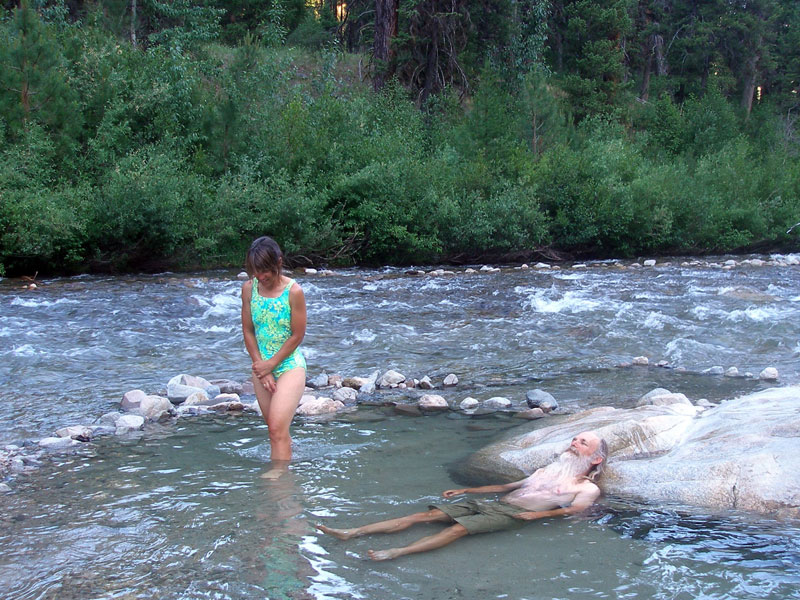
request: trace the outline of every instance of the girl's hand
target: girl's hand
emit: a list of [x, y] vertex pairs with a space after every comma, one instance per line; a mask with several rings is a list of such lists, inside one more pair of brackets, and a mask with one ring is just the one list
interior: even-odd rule
[[271, 394], [275, 393], [277, 388], [275, 379], [272, 373], [269, 373], [264, 376], [259, 378], [259, 380], [265, 389]]
[[265, 376], [271, 373], [274, 367], [270, 361], [264, 360], [259, 360], [252, 363], [252, 371], [255, 376], [260, 380]]
[[444, 491], [442, 494], [443, 497], [448, 498], [465, 493], [466, 489], [467, 488], [463, 488], [461, 489], [453, 489]]

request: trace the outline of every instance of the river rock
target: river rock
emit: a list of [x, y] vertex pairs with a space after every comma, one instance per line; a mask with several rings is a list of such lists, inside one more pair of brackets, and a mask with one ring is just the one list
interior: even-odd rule
[[483, 405], [485, 408], [498, 409], [502, 410], [511, 407], [512, 403], [508, 398], [502, 397], [491, 397], [483, 402]]
[[4, 483], [0, 483], [0, 493], [6, 493], [12, 491], [11, 487]]
[[774, 388], [728, 401], [702, 412], [683, 404], [664, 406], [644, 406], [632, 409], [597, 408], [569, 417], [558, 424], [510, 437], [475, 452], [460, 469], [461, 475], [475, 481], [515, 480], [550, 462], [569, 445], [571, 438], [580, 431], [594, 430], [608, 442], [611, 458], [600, 484], [607, 494], [639, 498], [651, 503], [679, 504], [722, 510], [746, 510], [774, 516], [800, 517], [800, 420], [800, 386]]
[[449, 408], [447, 401], [442, 396], [433, 394], [425, 394], [418, 400], [417, 405], [420, 408], [428, 410], [440, 410]]
[[210, 410], [218, 412], [240, 412], [245, 410], [246, 406], [241, 401], [235, 400], [230, 400], [226, 401], [220, 402], [211, 406]]
[[182, 404], [186, 406], [211, 406], [217, 402], [214, 399], [209, 397], [204, 390], [198, 390], [193, 393], [186, 398]]
[[143, 427], [145, 422], [144, 418], [138, 415], [128, 414], [129, 415], [124, 415], [119, 418], [116, 423], [116, 428], [115, 435], [121, 435], [132, 431], [141, 430]]
[[345, 407], [342, 402], [331, 399], [332, 398], [319, 397], [305, 402], [299, 406], [296, 411], [296, 414], [302, 416], [313, 416], [334, 413]]
[[518, 412], [514, 414], [514, 417], [529, 420], [533, 420], [541, 418], [545, 416], [545, 412], [540, 408], [529, 408], [529, 409]]
[[777, 369], [773, 367], [768, 367], [764, 369], [759, 373], [759, 379], [767, 381], [774, 381], [779, 378], [779, 374]]
[[465, 410], [474, 410], [479, 407], [480, 402], [476, 399], [471, 397], [467, 397], [461, 401], [459, 405], [460, 409]]
[[443, 381], [444, 387], [452, 387], [457, 385], [459, 381], [458, 377], [452, 373], [446, 376]]
[[377, 386], [381, 388], [386, 388], [398, 385], [406, 380], [406, 377], [402, 374], [394, 370], [388, 370], [383, 374], [377, 382]]
[[90, 427], [78, 425], [76, 426], [69, 426], [58, 429], [55, 433], [57, 437], [67, 437], [82, 442], [86, 442], [90, 441], [94, 433]]
[[241, 402], [240, 396], [235, 393], [221, 393], [214, 398], [215, 402], [219, 403], [228, 402], [226, 403], [235, 402]]
[[375, 370], [367, 379], [365, 383], [361, 387], [359, 390], [360, 393], [365, 394], [371, 394], [375, 392], [376, 388], [376, 383], [378, 378], [380, 374], [380, 370]]
[[321, 373], [307, 382], [310, 388], [316, 389], [328, 386], [328, 377], [327, 373]]
[[342, 387], [343, 378], [342, 375], [336, 374], [332, 374], [328, 376], [328, 385], [338, 388]]
[[176, 383], [169, 383], [167, 389], [167, 396], [171, 403], [176, 404], [181, 404], [194, 394], [200, 393], [208, 397], [208, 395], [203, 388], [194, 387]]
[[38, 445], [42, 448], [49, 450], [58, 450], [81, 444], [69, 437], [53, 437], [47, 437], [39, 440]]
[[643, 266], [648, 267], [654, 267], [656, 264], [656, 260], [652, 259], [648, 259], [643, 261]]
[[648, 357], [644, 356], [638, 356], [633, 358], [632, 364], [638, 366], [645, 366], [649, 365], [649, 361]]
[[[209, 381], [201, 377], [186, 374], [182, 374], [176, 376], [169, 380], [168, 385], [168, 395], [171, 401], [175, 403], [172, 399], [173, 394], [169, 392], [171, 385], [175, 389], [181, 389], [175, 386], [185, 386], [191, 388], [201, 389], [205, 391], [209, 397], [213, 397], [222, 392], [219, 387], [210, 383]], [[191, 394], [186, 394], [183, 398], [187, 397]]]
[[526, 391], [526, 402], [529, 408], [538, 408], [544, 411], [549, 412], [558, 408], [558, 404], [555, 398], [549, 393], [540, 389]]
[[723, 367], [721, 366], [713, 366], [713, 367], [703, 370], [702, 373], [712, 375], [724, 375], [725, 371]]
[[657, 388], [646, 394], [637, 402], [637, 406], [653, 405], [654, 406], [663, 406], [675, 404], [679, 404], [692, 405], [691, 401], [682, 393], [673, 393], [663, 388]]
[[171, 415], [173, 411], [173, 405], [169, 399], [155, 395], [148, 395], [140, 390], [131, 390], [124, 395], [121, 404], [122, 408], [129, 413], [139, 415], [148, 420], [156, 421]]
[[739, 377], [739, 372], [737, 367], [733, 366], [734, 367], [730, 367], [725, 371], [724, 375], [725, 377], [734, 378]]
[[351, 376], [343, 379], [342, 384], [343, 387], [348, 387], [356, 390], [360, 390], [361, 386], [367, 382], [367, 378]]
[[122, 416], [122, 414], [118, 412], [110, 412], [104, 414], [96, 420], [96, 424], [102, 426], [107, 426], [116, 427], [116, 423]]
[[423, 378], [419, 380], [418, 387], [421, 389], [428, 389], [426, 390], [434, 389], [434, 386], [431, 380], [428, 376], [424, 376]]
[[138, 409], [143, 399], [147, 397], [147, 395], [144, 391], [137, 389], [127, 391], [123, 396], [121, 403], [121, 408], [126, 411], [130, 411], [134, 409]]
[[420, 408], [416, 405], [406, 404], [396, 404], [394, 407], [394, 412], [399, 415], [406, 416], [422, 416], [422, 412]]
[[341, 402], [345, 404], [355, 402], [358, 395], [358, 393], [356, 390], [349, 387], [342, 387], [335, 390], [332, 395], [333, 399]]
[[219, 389], [221, 394], [237, 394], [241, 396], [244, 392], [243, 384], [239, 382], [227, 379], [216, 379], [210, 381], [211, 384], [217, 386]]

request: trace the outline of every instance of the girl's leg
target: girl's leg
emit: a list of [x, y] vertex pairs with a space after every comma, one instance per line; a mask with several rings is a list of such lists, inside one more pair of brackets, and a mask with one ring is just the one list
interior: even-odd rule
[[262, 417], [267, 425], [268, 423], [268, 416], [271, 404], [272, 394], [266, 389], [258, 378], [253, 374], [252, 380], [258, 404], [261, 410]]
[[278, 377], [276, 383], [277, 388], [268, 403], [267, 410], [264, 414], [268, 426], [271, 448], [271, 461], [289, 461], [292, 455], [290, 434], [289, 430], [291, 422], [305, 387], [305, 369], [297, 368], [285, 372]]

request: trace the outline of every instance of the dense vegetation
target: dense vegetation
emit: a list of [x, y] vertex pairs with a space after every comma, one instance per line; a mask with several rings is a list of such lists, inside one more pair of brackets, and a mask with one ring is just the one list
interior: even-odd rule
[[800, 3], [774, 0], [351, 0], [347, 5], [331, 0], [121, 0], [6, 2], [0, 24], [0, 274], [240, 265], [245, 247], [255, 235], [272, 234], [297, 263], [396, 263], [587, 254], [596, 256], [737, 251], [750, 248], [798, 248], [800, 228], [786, 233], [800, 218], [800, 144], [796, 127], [800, 78]]

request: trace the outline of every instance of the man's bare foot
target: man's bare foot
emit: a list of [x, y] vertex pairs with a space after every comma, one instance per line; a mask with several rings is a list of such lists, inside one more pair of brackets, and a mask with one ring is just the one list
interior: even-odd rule
[[395, 558], [400, 555], [399, 549], [389, 549], [381, 551], [368, 550], [368, 555], [370, 559], [377, 561], [390, 560]]
[[342, 529], [336, 529], [332, 528], [319, 524], [315, 525], [316, 529], [328, 535], [331, 535], [341, 540], [347, 540], [355, 536], [350, 530]]

